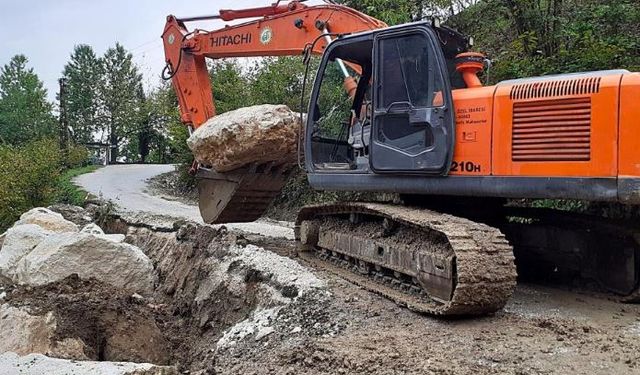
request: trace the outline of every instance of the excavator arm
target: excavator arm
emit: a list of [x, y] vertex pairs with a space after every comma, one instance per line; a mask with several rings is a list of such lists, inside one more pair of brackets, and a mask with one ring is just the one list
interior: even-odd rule
[[[166, 25], [162, 35], [167, 65], [163, 75], [171, 79], [179, 101], [182, 123], [195, 129], [216, 114], [210, 79], [205, 58], [215, 59], [237, 57], [301, 55], [309, 45], [312, 53], [322, 54], [332, 36], [376, 29], [386, 27], [386, 23], [347, 7], [331, 4], [307, 6], [300, 1], [293, 1], [287, 4], [276, 3], [267, 7], [238, 10], [221, 10], [218, 15], [180, 19], [174, 16], [168, 16]], [[195, 30], [189, 31], [186, 26], [187, 22], [214, 19], [229, 21], [248, 18], [257, 18], [247, 22], [211, 31]]]
[[[347, 7], [331, 4], [307, 6], [300, 1], [295, 0], [285, 4], [278, 2], [266, 7], [237, 10], [221, 10], [218, 15], [187, 18], [168, 17], [162, 37], [164, 42], [166, 66], [162, 76], [166, 79], [171, 79], [179, 102], [182, 122], [192, 130], [198, 127], [217, 114], [206, 59], [237, 57], [301, 55], [306, 51], [320, 55], [332, 39], [345, 34], [387, 27], [385, 23]], [[198, 178], [200, 211], [205, 222], [210, 223], [240, 222], [253, 221], [261, 216], [275, 196], [281, 191], [292, 169], [290, 164], [269, 163], [262, 165], [251, 165], [226, 173], [219, 173], [194, 163], [191, 170]], [[197, 29], [189, 30], [185, 24], [193, 21], [216, 20], [228, 21], [250, 19], [246, 22], [227, 26], [211, 31]], [[345, 87], [351, 96], [355, 91], [357, 85], [344, 66], [350, 63], [337, 60], [345, 76]], [[357, 73], [359, 68], [352, 66]]]

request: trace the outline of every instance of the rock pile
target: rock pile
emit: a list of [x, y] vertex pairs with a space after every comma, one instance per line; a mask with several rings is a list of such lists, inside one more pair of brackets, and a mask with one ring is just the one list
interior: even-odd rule
[[[134, 293], [150, 295], [154, 292], [155, 276], [151, 260], [137, 247], [124, 242], [125, 236], [121, 234], [108, 235], [96, 224], [90, 223], [81, 227], [48, 208], [35, 208], [23, 214], [18, 221], [1, 236], [0, 247], [0, 347], [0, 373], [5, 374], [134, 374], [176, 374], [175, 368], [144, 363], [91, 362], [98, 360], [168, 363], [167, 344], [146, 307], [129, 297]], [[80, 224], [91, 220], [80, 207], [74, 211]]]
[[87, 221], [88, 211], [66, 209], [64, 217], [48, 209], [39, 208], [28, 212], [6, 233], [0, 250], [0, 374], [174, 374], [177, 368], [181, 373], [244, 373], [232, 370], [241, 354], [245, 358], [262, 353], [265, 347], [299, 345], [314, 337], [329, 337], [345, 328], [335, 322], [336, 313], [326, 283], [296, 261], [250, 243], [246, 236], [223, 228], [184, 222], [150, 220], [147, 216], [132, 217], [116, 214], [101, 223], [108, 234], [100, 227]]
[[77, 275], [84, 279], [92, 278], [118, 288], [145, 294], [152, 293], [154, 285], [153, 266], [149, 258], [137, 247], [124, 243], [124, 235], [107, 235], [96, 224], [89, 224], [80, 230], [76, 224], [65, 219], [59, 214], [45, 208], [35, 208], [22, 215], [19, 221], [5, 233], [3, 243], [0, 249], [0, 274], [17, 284], [35, 286], [43, 285], [61, 280], [73, 274]]
[[214, 117], [198, 128], [191, 136], [187, 142], [197, 161], [205, 165], [210, 165], [218, 172], [227, 172], [251, 163], [261, 163], [274, 161], [279, 163], [295, 162], [297, 142], [297, 136], [300, 126], [300, 116], [284, 105], [259, 105], [235, 110]]

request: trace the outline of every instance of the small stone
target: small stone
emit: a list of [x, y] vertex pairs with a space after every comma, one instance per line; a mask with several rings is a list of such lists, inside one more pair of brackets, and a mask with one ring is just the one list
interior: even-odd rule
[[139, 304], [143, 304], [144, 302], [144, 297], [137, 293], [135, 293], [131, 295], [131, 298], [132, 302]]
[[291, 331], [291, 333], [298, 333], [302, 331], [302, 328], [299, 326], [294, 327]]
[[265, 327], [261, 329], [260, 329], [256, 335], [255, 337], [255, 341], [259, 341], [266, 337], [267, 336], [273, 333], [276, 330], [272, 327]]
[[96, 235], [103, 235], [105, 234], [103, 230], [96, 224], [94, 223], [90, 223], [82, 228], [81, 232], [84, 233], [88, 233]]

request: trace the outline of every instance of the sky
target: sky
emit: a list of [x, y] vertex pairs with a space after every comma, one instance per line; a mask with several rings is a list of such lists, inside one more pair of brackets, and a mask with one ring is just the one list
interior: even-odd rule
[[[181, 17], [217, 14], [219, 9], [234, 9], [269, 5], [275, 0], [236, 0], [232, 1], [206, 0], [0, 0], [0, 65], [5, 65], [15, 54], [24, 54], [48, 90], [49, 100], [53, 102], [58, 89], [58, 79], [76, 44], [87, 44], [93, 47], [97, 55], [101, 55], [118, 41], [133, 54], [135, 62], [144, 76], [147, 89], [158, 84], [161, 70], [164, 66], [164, 55], [160, 36], [163, 30], [167, 14], [172, 14]], [[187, 25], [210, 30], [224, 26], [219, 20]]]

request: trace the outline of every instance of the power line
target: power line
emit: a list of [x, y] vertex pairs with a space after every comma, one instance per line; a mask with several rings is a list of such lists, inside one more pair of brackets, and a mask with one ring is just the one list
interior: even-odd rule
[[132, 52], [132, 56], [139, 56], [151, 51], [157, 50], [164, 47], [162, 46], [164, 45], [158, 45], [160, 46], [155, 46], [151, 48], [145, 49], [145, 50], [133, 53]]
[[156, 42], [160, 42], [163, 40], [160, 38], [154, 38], [154, 39], [147, 42], [141, 44], [133, 48], [129, 49], [129, 51], [133, 51], [140, 48]]

